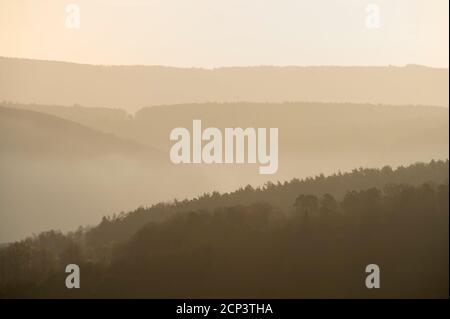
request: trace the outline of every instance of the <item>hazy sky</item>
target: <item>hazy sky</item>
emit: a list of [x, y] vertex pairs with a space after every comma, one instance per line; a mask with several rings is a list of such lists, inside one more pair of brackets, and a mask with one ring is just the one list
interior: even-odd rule
[[[209, 67], [241, 65], [400, 65], [411, 63], [440, 67], [448, 67], [449, 0], [270, 0], [89, 0], [60, 1], [56, 0], [0, 0], [0, 56], [6, 56], [69, 61], [97, 64], [138, 64], [167, 65], [187, 67]], [[66, 27], [66, 4], [76, 3], [80, 10], [80, 29], [73, 29]], [[372, 21], [376, 11], [365, 12], [369, 4], [378, 4], [380, 27], [367, 28], [367, 20]]]

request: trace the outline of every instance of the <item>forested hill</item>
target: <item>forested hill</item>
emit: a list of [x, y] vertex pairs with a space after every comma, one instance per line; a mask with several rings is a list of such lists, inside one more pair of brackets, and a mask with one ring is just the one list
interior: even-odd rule
[[343, 173], [339, 172], [329, 176], [321, 175], [304, 179], [294, 179], [288, 182], [275, 184], [267, 183], [261, 187], [255, 188], [247, 186], [233, 192], [221, 194], [217, 192], [208, 193], [189, 200], [185, 199], [181, 201], [177, 200], [171, 203], [161, 203], [147, 208], [141, 207], [132, 212], [104, 217], [103, 221], [97, 226], [88, 231], [87, 238], [92, 245], [99, 246], [113, 242], [122, 241], [127, 239], [148, 222], [163, 220], [178, 212], [185, 212], [201, 210], [211, 211], [218, 208], [240, 205], [248, 205], [262, 202], [267, 203], [281, 212], [288, 213], [292, 210], [295, 199], [300, 194], [310, 194], [321, 196], [326, 193], [331, 194], [338, 199], [343, 197], [349, 191], [366, 189], [372, 187], [382, 188], [389, 184], [401, 184], [418, 185], [429, 182], [439, 184], [448, 182], [449, 171], [448, 160], [443, 161], [432, 161], [428, 164], [418, 163], [405, 167], [401, 166], [395, 169], [388, 166], [378, 169], [362, 168]]
[[[110, 218], [106, 218], [96, 227], [67, 234], [52, 231], [0, 248], [0, 297], [117, 298], [399, 298], [448, 298], [448, 161], [434, 161], [427, 164], [416, 164], [408, 167], [356, 170], [350, 173], [292, 181], [281, 185], [269, 184], [259, 189], [245, 188], [229, 194], [209, 194], [196, 199], [159, 205]], [[365, 267], [374, 262], [382, 268], [382, 289], [367, 289], [364, 285]], [[67, 264], [78, 264], [81, 270], [81, 289], [66, 289], [64, 283], [67, 275], [64, 271]]]
[[52, 61], [32, 60], [0, 57], [0, 101], [9, 101], [31, 103], [69, 105], [78, 104], [99, 107], [120, 107], [133, 112], [144, 106], [164, 104], [249, 101], [256, 102], [310, 101], [410, 105], [432, 105], [448, 107], [448, 69], [440, 69], [414, 65], [399, 67], [345, 67], [327, 66], [305, 67], [288, 66], [232, 67], [211, 69], [166, 67], [160, 66], [113, 66], [89, 65]]

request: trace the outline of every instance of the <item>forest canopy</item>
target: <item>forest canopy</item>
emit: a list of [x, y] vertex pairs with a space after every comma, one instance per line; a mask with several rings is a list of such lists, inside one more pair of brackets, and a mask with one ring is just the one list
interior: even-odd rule
[[[228, 194], [211, 193], [189, 200], [161, 203], [148, 208], [140, 208], [130, 213], [104, 217], [99, 225], [66, 234], [56, 231], [50, 231], [0, 248], [0, 297], [122, 297], [186, 298], [225, 297], [291, 298], [310, 297], [442, 297], [448, 296], [448, 161], [433, 161], [428, 164], [416, 164], [409, 167], [355, 170], [351, 173], [322, 176], [277, 184], [268, 184], [260, 188], [247, 187]], [[379, 264], [383, 272], [383, 289], [376, 292], [367, 290], [363, 283], [365, 266], [372, 263]], [[67, 290], [64, 286], [64, 267], [70, 263], [78, 264], [82, 270], [82, 289]]]

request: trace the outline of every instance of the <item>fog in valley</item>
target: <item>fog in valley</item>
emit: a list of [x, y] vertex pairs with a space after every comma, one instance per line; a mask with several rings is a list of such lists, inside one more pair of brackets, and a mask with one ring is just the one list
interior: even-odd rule
[[[322, 174], [326, 175], [361, 167], [375, 167], [407, 165], [419, 161], [448, 158], [448, 108], [442, 106], [448, 105], [448, 70], [411, 66], [400, 68], [272, 68], [180, 69], [156, 67], [109, 67], [1, 58], [0, 113], [0, 169], [2, 178], [0, 183], [0, 242], [7, 242], [49, 229], [73, 230], [80, 225], [95, 225], [102, 217], [165, 201], [181, 200], [214, 191], [229, 192], [249, 184], [255, 186]], [[256, 164], [196, 164], [174, 165], [169, 158], [169, 151], [174, 142], [169, 140], [170, 131], [178, 126], [192, 130], [193, 119], [201, 119], [203, 127], [279, 128], [279, 169], [275, 175], [259, 175]]]

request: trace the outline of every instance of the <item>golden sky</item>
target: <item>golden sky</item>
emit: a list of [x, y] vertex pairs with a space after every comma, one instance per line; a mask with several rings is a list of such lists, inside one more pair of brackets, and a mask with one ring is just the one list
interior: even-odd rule
[[[186, 67], [207, 67], [257, 65], [393, 65], [416, 64], [448, 68], [449, 0], [286, 0], [281, 1], [249, 0], [77, 0], [70, 1], [52, 0], [0, 0], [0, 56], [69, 61], [94, 64], [137, 64], [166, 65]], [[80, 29], [71, 29], [66, 26], [67, 15], [66, 6], [71, 3], [76, 4], [80, 10]], [[370, 4], [375, 4], [379, 10], [379, 25], [375, 28], [367, 28], [368, 15], [374, 13], [365, 11]]]

